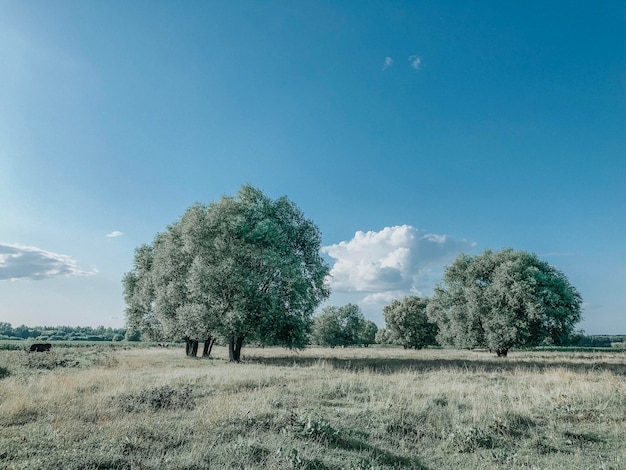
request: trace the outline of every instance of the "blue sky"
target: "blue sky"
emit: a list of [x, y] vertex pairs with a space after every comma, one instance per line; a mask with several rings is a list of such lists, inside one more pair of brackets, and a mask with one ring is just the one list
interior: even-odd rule
[[368, 317], [382, 325], [382, 307], [393, 298], [409, 295], [430, 295], [443, 270], [461, 251], [474, 254], [506, 247], [534, 252], [566, 273], [585, 299], [583, 328], [589, 333], [626, 333], [626, 250], [624, 242], [626, 203], [626, 122], [625, 5], [623, 1], [487, 2], [318, 1], [314, 2], [198, 1], [0, 1], [0, 320], [17, 325], [124, 325], [121, 277], [132, 268], [133, 250], [180, 217], [192, 203], [215, 201], [249, 182], [272, 197], [289, 196], [321, 229], [325, 254], [333, 267], [331, 304], [358, 303]]

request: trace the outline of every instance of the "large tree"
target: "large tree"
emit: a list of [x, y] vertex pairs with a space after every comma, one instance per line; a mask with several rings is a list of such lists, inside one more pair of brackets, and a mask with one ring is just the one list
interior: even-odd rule
[[267, 344], [300, 347], [305, 346], [313, 311], [322, 300], [328, 297], [329, 290], [325, 280], [330, 270], [319, 254], [321, 239], [319, 230], [286, 196], [273, 201], [257, 189], [247, 185], [241, 188], [236, 197], [224, 197], [219, 201], [208, 205], [196, 204], [189, 208], [182, 218], [157, 235], [152, 244], [139, 247], [136, 251], [133, 270], [126, 274], [123, 281], [127, 305], [126, 314], [129, 327], [139, 329], [150, 337], [203, 337], [208, 344], [217, 334], [228, 343], [230, 359], [238, 362], [245, 339]]
[[582, 300], [580, 294], [569, 282], [564, 273], [530, 253], [506, 249], [498, 252], [487, 251], [474, 257], [462, 253], [445, 271], [442, 284], [436, 288], [428, 306], [428, 315], [439, 327], [438, 339], [442, 343], [464, 348], [483, 347], [493, 350], [500, 356], [506, 356], [509, 348], [534, 346], [546, 341], [556, 345], [567, 344], [576, 323], [580, 322]]
[[429, 321], [426, 311], [427, 311], [428, 299], [414, 296], [408, 296], [401, 300], [394, 300], [388, 305], [383, 308], [384, 316], [389, 338], [386, 340], [396, 344], [402, 344], [405, 348], [411, 348], [420, 349], [428, 345], [436, 345], [437, 325]]

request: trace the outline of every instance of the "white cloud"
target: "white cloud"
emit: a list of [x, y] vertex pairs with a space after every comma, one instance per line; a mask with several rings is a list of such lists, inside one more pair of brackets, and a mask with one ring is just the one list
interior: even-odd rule
[[106, 237], [113, 238], [123, 236], [124, 234], [123, 232], [119, 231], [115, 230], [117, 231], [113, 231], [107, 234]]
[[457, 239], [444, 235], [433, 234], [409, 225], [385, 227], [382, 231], [356, 232], [353, 239], [328, 246], [323, 247], [322, 251], [336, 260], [331, 270], [331, 287], [338, 292], [360, 292], [370, 294], [368, 298], [373, 299], [372, 294], [390, 296], [389, 292], [412, 293], [430, 291], [438, 280], [438, 274], [442, 271], [445, 264], [449, 262], [461, 252], [471, 250], [475, 244], [463, 239]]
[[389, 57], [385, 57], [384, 63], [382, 69], [383, 71], [389, 68], [393, 65], [394, 61], [393, 58]]
[[402, 297], [402, 291], [389, 291], [387, 292], [383, 292], [370, 294], [361, 299], [362, 304], [379, 305], [386, 305], [390, 303], [395, 299]]
[[411, 63], [411, 67], [415, 69], [415, 70], [419, 70], [421, 63], [421, 57], [420, 57], [416, 55], [413, 55], [409, 57], [409, 62]]
[[34, 247], [0, 243], [0, 280], [16, 280], [23, 279], [38, 280], [60, 276], [87, 276], [95, 274], [98, 270], [93, 270], [89, 272], [83, 270], [78, 267], [76, 261], [68, 256], [47, 251]]

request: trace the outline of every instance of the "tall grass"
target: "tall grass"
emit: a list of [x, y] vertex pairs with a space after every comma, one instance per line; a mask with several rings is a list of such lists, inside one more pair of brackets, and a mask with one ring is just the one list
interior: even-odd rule
[[0, 382], [0, 467], [13, 468], [115, 469], [304, 468], [312, 469], [381, 468], [456, 469], [463, 468], [626, 469], [626, 363], [624, 355], [605, 353], [512, 352], [508, 358], [498, 359], [486, 353], [448, 350], [350, 349], [309, 349], [298, 353], [274, 348], [244, 350], [243, 364], [228, 364], [226, 349], [214, 348], [215, 359], [187, 359], [182, 350], [148, 349], [123, 350], [93, 347], [27, 355], [22, 351], [0, 351], [0, 370], [7, 370]]

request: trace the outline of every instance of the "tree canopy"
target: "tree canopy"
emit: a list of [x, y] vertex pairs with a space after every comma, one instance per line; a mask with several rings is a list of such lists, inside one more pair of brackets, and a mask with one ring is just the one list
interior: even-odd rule
[[354, 304], [348, 304], [341, 307], [333, 306], [328, 306], [323, 309], [321, 314], [315, 318], [311, 340], [315, 344], [323, 346], [343, 346], [362, 345], [367, 346], [375, 342], [375, 337], [377, 330], [377, 326], [372, 322], [365, 319], [359, 307]]
[[442, 343], [464, 348], [483, 347], [496, 351], [498, 355], [505, 356], [511, 347], [535, 346], [545, 341], [556, 345], [567, 344], [576, 323], [580, 322], [582, 298], [561, 271], [541, 260], [534, 254], [508, 249], [497, 252], [487, 251], [474, 257], [462, 253], [445, 271], [442, 284], [436, 288], [428, 306], [428, 315], [439, 327], [438, 340]]
[[403, 345], [405, 349], [410, 348], [420, 349], [428, 345], [432, 345], [436, 344], [437, 325], [429, 321], [427, 314], [428, 299], [414, 296], [408, 296], [401, 300], [393, 300], [389, 305], [385, 306], [383, 310], [386, 326], [386, 338], [381, 334], [381, 340], [395, 344], [399, 344]]
[[321, 238], [317, 225], [304, 217], [299, 208], [285, 197], [273, 201], [257, 189], [247, 185], [241, 188], [236, 197], [224, 197], [219, 201], [208, 205], [196, 204], [190, 207], [180, 219], [155, 236], [153, 243], [141, 246], [135, 251], [134, 267], [123, 279], [128, 325], [153, 338], [197, 337], [208, 338], [216, 334], [228, 341], [231, 360], [239, 361], [241, 348], [245, 339], [265, 344], [301, 347], [305, 346], [314, 308], [330, 294], [325, 280], [330, 270], [319, 254]]

